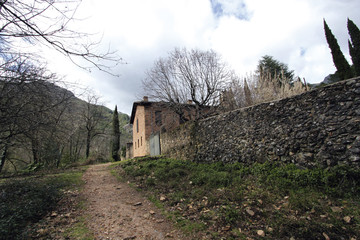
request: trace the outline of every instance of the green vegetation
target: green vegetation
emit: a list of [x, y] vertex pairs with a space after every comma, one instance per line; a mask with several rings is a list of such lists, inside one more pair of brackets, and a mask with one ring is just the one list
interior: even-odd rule
[[331, 31], [324, 18], [324, 27], [326, 39], [331, 50], [331, 52], [334, 64], [337, 69], [338, 76], [339, 76], [341, 81], [342, 80], [347, 79], [353, 77], [352, 71], [350, 66], [343, 54], [337, 41], [337, 40]]
[[93, 240], [94, 238], [92, 234], [86, 226], [86, 218], [83, 216], [77, 218], [77, 222], [70, 228], [65, 231], [65, 236], [66, 234], [67, 239], [71, 239], [88, 240]]
[[260, 59], [257, 68], [256, 72], [260, 75], [270, 75], [269, 78], [278, 80], [279, 85], [287, 83], [292, 83], [294, 79], [294, 72], [293, 70], [289, 70], [288, 65], [279, 61], [268, 55], [265, 55]]
[[292, 164], [286, 165], [278, 163], [255, 163], [249, 166], [239, 163], [230, 164], [216, 163], [208, 164], [162, 158], [142, 158], [122, 162], [116, 167], [123, 178], [132, 182], [150, 196], [152, 201], [161, 206], [169, 217], [186, 232], [209, 237], [215, 239], [240, 239], [248, 237], [257, 238], [260, 230], [264, 231], [265, 239], [288, 239], [292, 237], [296, 239], [322, 239], [325, 235], [332, 239], [347, 239], [358, 236], [360, 232], [360, 170], [342, 166], [326, 169], [317, 168], [311, 169], [300, 169]]
[[347, 25], [348, 31], [350, 38], [348, 41], [349, 51], [352, 61], [353, 65], [352, 66], [348, 63], [341, 50], [336, 38], [331, 31], [325, 20], [324, 21], [324, 26], [325, 34], [332, 56], [334, 64], [337, 70], [334, 74], [330, 74], [327, 78], [328, 83], [330, 83], [358, 76], [360, 75], [360, 30], [353, 21], [348, 18], [347, 21]]
[[360, 31], [359, 29], [352, 20], [348, 19], [347, 24], [348, 31], [349, 33], [350, 39], [348, 42], [349, 48], [349, 52], [352, 59], [355, 75], [356, 76], [360, 76]]
[[82, 175], [82, 170], [75, 170], [64, 173], [60, 173], [44, 176], [33, 176], [20, 179], [9, 179], [0, 183], [0, 239], [26, 239], [30, 233], [31, 229], [28, 228], [29, 223], [34, 223], [38, 221], [48, 213], [52, 211], [56, 208], [58, 202], [62, 197], [66, 190], [79, 188], [83, 183], [81, 179]]
[[[8, 110], [1, 115], [4, 119], [3, 133], [0, 137], [0, 147], [1, 151], [0, 164], [0, 176], [14, 175], [24, 171], [35, 171], [47, 169], [63, 168], [82, 164], [87, 161], [108, 162], [111, 158], [112, 124], [113, 111], [96, 103], [97, 96], [93, 96], [94, 100], [87, 102], [75, 97], [73, 93], [54, 84], [45, 82], [35, 83], [28, 83], [23, 86], [13, 83], [6, 83], [0, 82], [0, 90], [5, 91], [9, 88], [15, 88], [14, 96], [5, 96], [2, 108]], [[120, 147], [124, 148], [127, 142], [132, 138], [131, 129], [128, 125], [130, 116], [118, 112], [117, 117], [121, 134]], [[11, 99], [15, 100], [13, 105], [9, 105]], [[42, 101], [34, 105], [40, 98]], [[21, 108], [24, 103], [27, 108]], [[42, 110], [44, 108], [49, 109], [49, 111]], [[32, 91], [34, 87], [38, 91]], [[16, 121], [19, 119], [28, 121]], [[58, 99], [59, 95], [64, 98]], [[13, 128], [18, 130], [14, 133]], [[18, 98], [23, 100], [18, 102]]]
[[113, 135], [112, 144], [112, 159], [115, 161], [119, 161], [120, 159], [119, 153], [120, 145], [120, 134], [119, 119], [118, 115], [117, 106], [115, 106], [115, 109], [113, 114], [112, 129], [113, 127], [112, 137]]

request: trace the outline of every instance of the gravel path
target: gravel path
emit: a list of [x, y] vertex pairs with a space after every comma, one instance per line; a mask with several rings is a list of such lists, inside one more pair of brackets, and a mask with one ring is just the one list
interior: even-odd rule
[[144, 239], [148, 240], [153, 239], [187, 239], [179, 231], [175, 229], [167, 219], [163, 217], [158, 209], [147, 199], [138, 192], [125, 183], [118, 181], [115, 177], [111, 175], [108, 167], [110, 164], [91, 165], [83, 177], [86, 183], [84, 189], [84, 194], [88, 204], [86, 213], [88, 226], [93, 232], [96, 239], [111, 239], [115, 240]]

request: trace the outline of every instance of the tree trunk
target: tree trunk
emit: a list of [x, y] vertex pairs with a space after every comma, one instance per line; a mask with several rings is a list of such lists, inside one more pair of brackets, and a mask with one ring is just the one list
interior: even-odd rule
[[116, 135], [114, 135], [113, 138], [112, 156], [112, 157], [114, 161], [120, 161], [120, 160], [119, 151], [118, 153], [120, 146], [119, 148], [120, 144], [120, 135], [118, 134]]
[[88, 158], [90, 153], [91, 136], [91, 134], [89, 130], [87, 134], [86, 145], [86, 158]]
[[39, 150], [37, 140], [32, 140], [32, 146], [33, 160], [34, 164], [38, 164], [40, 162], [39, 157]]
[[8, 150], [8, 146], [9, 145], [5, 144], [3, 152], [1, 156], [0, 165], [0, 173], [1, 173], [6, 160]]

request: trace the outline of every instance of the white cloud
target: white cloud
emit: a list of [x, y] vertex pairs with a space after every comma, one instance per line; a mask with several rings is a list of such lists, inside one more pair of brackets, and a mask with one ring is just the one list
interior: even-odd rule
[[98, 72], [86, 73], [57, 59], [55, 65], [53, 57], [53, 69], [63, 72], [65, 66], [68, 78], [81, 80], [88, 83], [105, 97], [108, 102], [108, 106], [112, 108], [116, 103], [122, 112], [130, 113], [132, 104], [141, 93], [141, 81], [144, 77], [144, 72], [151, 67], [155, 59], [163, 57], [175, 47], [182, 47], [208, 49], [212, 48], [220, 53], [227, 62], [236, 69], [239, 74], [245, 75], [256, 68], [259, 59], [264, 55], [272, 55], [277, 59], [289, 65], [289, 69], [294, 69], [296, 74], [312, 82], [321, 82], [326, 75], [335, 71], [323, 31], [323, 18], [325, 18], [336, 37], [344, 53], [348, 57], [346, 20], [348, 16], [360, 27], [360, 16], [357, 11], [360, 7], [360, 0], [274, 0], [270, 1], [258, 0], [138, 0], [84, 0], [78, 12], [81, 17], [90, 17], [85, 19], [79, 28], [85, 31], [100, 33], [103, 37], [103, 49], [107, 49], [110, 43], [129, 64], [120, 66], [115, 69], [121, 76], [117, 78]]

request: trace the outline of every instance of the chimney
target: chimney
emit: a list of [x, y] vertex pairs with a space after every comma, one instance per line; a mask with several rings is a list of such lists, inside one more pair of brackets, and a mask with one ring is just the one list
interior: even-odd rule
[[143, 102], [148, 102], [148, 96], [144, 96], [143, 98]]

